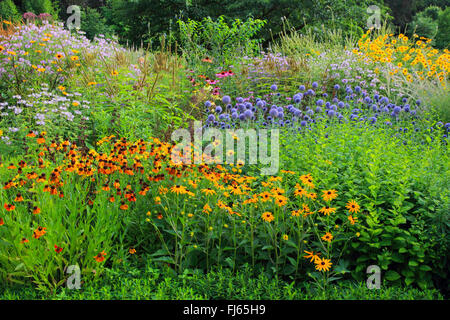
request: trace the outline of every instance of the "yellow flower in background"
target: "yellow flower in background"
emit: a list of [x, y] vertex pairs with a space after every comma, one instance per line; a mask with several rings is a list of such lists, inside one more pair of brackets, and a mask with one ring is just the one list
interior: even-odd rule
[[111, 73], [112, 76], [116, 76], [120, 73], [116, 70], [112, 70]]

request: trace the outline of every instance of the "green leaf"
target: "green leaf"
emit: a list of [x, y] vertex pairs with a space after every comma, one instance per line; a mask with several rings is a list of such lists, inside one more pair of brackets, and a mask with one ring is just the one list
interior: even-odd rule
[[385, 277], [387, 280], [391, 281], [395, 281], [399, 279], [400, 279], [401, 276], [395, 271], [390, 270], [386, 272]]

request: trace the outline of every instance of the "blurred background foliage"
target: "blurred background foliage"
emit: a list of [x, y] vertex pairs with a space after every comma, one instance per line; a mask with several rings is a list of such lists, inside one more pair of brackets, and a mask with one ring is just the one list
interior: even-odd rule
[[366, 27], [368, 17], [367, 8], [372, 5], [380, 6], [383, 23], [388, 23], [398, 33], [404, 33], [411, 36], [415, 33], [433, 39], [433, 44], [439, 49], [448, 48], [450, 33], [450, 11], [447, 0], [277, 0], [254, 0], [250, 6], [245, 0], [231, 0], [227, 1], [207, 0], [79, 0], [0, 0], [0, 16], [7, 19], [18, 20], [24, 12], [48, 13], [63, 21], [68, 18], [67, 7], [71, 5], [79, 5], [82, 10], [82, 29], [90, 39], [98, 34], [117, 35], [122, 43], [138, 47], [159, 48], [161, 35], [170, 40], [178, 40], [180, 36], [178, 26], [176, 22], [180, 19], [184, 21], [190, 20], [199, 21], [209, 16], [214, 20], [222, 16], [230, 23], [236, 19], [245, 20], [249, 18], [267, 21], [255, 37], [261, 40], [264, 47], [281, 36], [283, 29], [283, 19], [287, 20], [292, 29], [303, 32], [310, 30], [320, 33], [323, 28], [337, 29], [358, 38]]

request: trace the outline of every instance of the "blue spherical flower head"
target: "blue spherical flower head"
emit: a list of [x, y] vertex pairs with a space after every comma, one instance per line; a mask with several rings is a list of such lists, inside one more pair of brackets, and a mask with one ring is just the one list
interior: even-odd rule
[[329, 110], [328, 113], [328, 115], [330, 118], [334, 116], [335, 115], [335, 111], [333, 110]]
[[222, 102], [225, 104], [229, 104], [231, 102], [231, 98], [227, 95], [225, 95], [224, 97], [223, 95]]
[[215, 119], [215, 115], [211, 114], [207, 117], [207, 119], [209, 122], [213, 122]]
[[416, 101], [417, 106], [420, 106], [422, 102], [421, 101], [420, 99]]
[[278, 112], [276, 108], [271, 108], [269, 112], [270, 116], [273, 116], [271, 117], [276, 118], [278, 116]]
[[273, 84], [270, 88], [272, 91], [276, 91], [278, 89], [277, 86], [278, 85]]
[[253, 117], [253, 112], [250, 110], [248, 109], [244, 112], [245, 118], [249, 119]]
[[302, 126], [306, 126], [307, 124], [307, 122], [303, 120], [304, 121], [301, 121], [300, 125]]
[[322, 99], [320, 99], [316, 101], [316, 105], [318, 106], [322, 106], [324, 102]]
[[304, 85], [300, 85], [299, 88], [300, 91], [305, 91], [306, 87]]
[[355, 89], [355, 90], [357, 93], [361, 92], [361, 87], [360, 86], [356, 86]]
[[211, 103], [208, 99], [208, 101], [206, 101], [204, 105], [206, 105], [204, 106], [208, 108], [211, 107]]
[[222, 111], [222, 107], [221, 106], [217, 106], [215, 109], [216, 114], [217, 113], [221, 113]]
[[393, 110], [393, 112], [396, 116], [399, 112], [400, 114], [401, 108], [402, 107], [397, 106], [395, 106]]
[[335, 84], [337, 85], [334, 85], [334, 89], [337, 90], [341, 89], [340, 88], [339, 84]]
[[237, 99], [236, 97], [236, 101], [240, 104], [241, 104], [245, 101], [244, 100], [242, 97], [238, 97]]
[[317, 87], [318, 89], [318, 83], [317, 82], [313, 82], [312, 84], [312, 88], [316, 89]]

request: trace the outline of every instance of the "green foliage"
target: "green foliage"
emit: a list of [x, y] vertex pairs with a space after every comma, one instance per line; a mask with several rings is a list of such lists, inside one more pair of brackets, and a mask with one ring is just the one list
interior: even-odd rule
[[2, 0], [0, 3], [0, 18], [7, 19], [5, 20], [15, 21], [19, 19], [20, 19], [20, 15], [13, 1], [11, 0]]
[[23, 7], [24, 7], [24, 11], [28, 12], [32, 12], [38, 15], [42, 13], [47, 13], [53, 15], [55, 15], [56, 11], [51, 0], [24, 0]]
[[438, 22], [438, 29], [439, 31], [437, 35], [435, 40], [436, 42], [436, 47], [437, 47], [441, 49], [447, 48], [448, 50], [450, 47], [450, 7], [448, 7], [439, 15]]
[[438, 32], [438, 18], [440, 15], [442, 10], [439, 7], [431, 6], [422, 11], [417, 13], [413, 19], [409, 28], [411, 35], [415, 33], [421, 36], [433, 39], [435, 38]]
[[81, 11], [81, 19], [80, 17], [81, 25], [81, 30], [86, 31], [86, 38], [93, 39], [97, 35], [102, 34], [107, 37], [112, 36], [112, 29], [106, 25], [106, 19], [102, 16], [100, 12], [95, 9], [88, 7]]
[[220, 16], [217, 20], [213, 20], [209, 17], [199, 21], [190, 20], [186, 21], [178, 20], [180, 31], [181, 48], [185, 57], [191, 63], [198, 64], [200, 59], [206, 57], [210, 57], [218, 63], [225, 67], [230, 66], [237, 57], [252, 56], [259, 50], [260, 39], [254, 39], [255, 34], [263, 27], [266, 22], [261, 20], [249, 18], [245, 21], [241, 21], [240, 19], [236, 19], [230, 23], [227, 22], [224, 16]]
[[106, 270], [105, 276], [101, 281], [84, 283], [80, 290], [71, 290], [63, 288], [49, 295], [36, 292], [32, 288], [22, 287], [6, 287], [1, 289], [0, 299], [5, 300], [31, 299], [96, 300], [139, 300], [143, 299], [162, 300], [284, 300], [349, 300], [442, 300], [443, 298], [437, 290], [419, 290], [406, 286], [392, 286], [389, 282], [385, 282], [379, 290], [369, 290], [364, 282], [356, 283], [349, 281], [341, 281], [328, 288], [327, 291], [317, 291], [315, 287], [292, 283], [285, 280], [271, 278], [264, 274], [254, 275], [251, 269], [246, 267], [233, 274], [230, 269], [214, 270], [206, 274], [200, 273], [195, 270], [187, 270], [181, 274], [175, 274], [168, 268], [162, 269], [150, 264], [137, 266], [128, 262], [122, 266]]
[[[414, 283], [423, 288], [433, 286], [433, 281], [438, 284], [446, 278], [447, 251], [450, 246], [447, 235], [450, 227], [448, 223], [449, 215], [448, 200], [449, 158], [447, 147], [438, 140], [431, 142], [431, 137], [425, 138], [431, 145], [415, 139], [405, 145], [394, 133], [401, 127], [407, 128], [408, 132], [414, 132], [414, 128], [404, 123], [394, 124], [394, 128], [369, 129], [367, 126], [349, 122], [334, 126], [322, 127], [314, 130], [313, 134], [305, 134], [300, 137], [287, 135], [283, 140], [284, 146], [282, 156], [284, 166], [294, 170], [308, 170], [322, 182], [353, 198], [359, 199], [362, 209], [362, 230], [359, 237], [346, 249], [346, 254], [355, 270], [354, 276], [360, 281], [363, 270], [370, 264], [378, 264], [383, 270], [390, 271], [392, 281], [402, 281], [407, 285]], [[427, 123], [418, 127], [427, 134]], [[326, 165], [325, 160], [331, 161], [331, 165]]]

